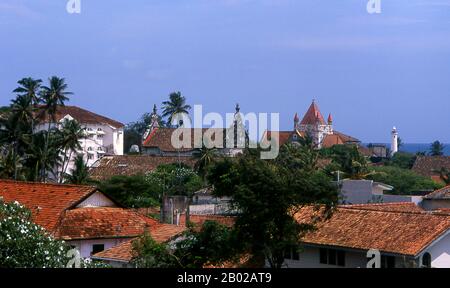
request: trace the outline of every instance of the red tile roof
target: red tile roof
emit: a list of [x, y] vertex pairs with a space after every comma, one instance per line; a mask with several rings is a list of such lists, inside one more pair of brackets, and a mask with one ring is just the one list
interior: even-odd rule
[[[211, 135], [222, 137], [224, 142], [222, 144], [224, 148], [226, 145], [226, 134], [227, 129], [222, 128], [157, 128], [150, 133], [150, 135], [143, 141], [143, 147], [158, 148], [164, 152], [190, 151], [196, 149], [195, 147], [201, 147], [204, 133], [208, 131], [215, 132]], [[172, 144], [172, 134], [178, 129], [183, 133], [183, 138], [190, 134], [190, 147], [177, 149]], [[195, 138], [196, 132], [203, 136], [198, 140], [199, 144], [195, 142]], [[212, 137], [213, 141], [216, 138]], [[180, 135], [180, 140], [182, 140], [181, 137]]]
[[[305, 244], [323, 245], [328, 246], [366, 250], [373, 249], [377, 249], [383, 252], [411, 256], [416, 256], [425, 248], [449, 230], [450, 226], [450, 216], [442, 214], [422, 212], [415, 212], [393, 211], [393, 205], [387, 205], [384, 211], [381, 206], [374, 209], [366, 208], [358, 209], [354, 207], [339, 206], [329, 219], [316, 224], [317, 229], [306, 234], [302, 239]], [[311, 207], [303, 207], [295, 216], [300, 223], [312, 223], [312, 217], [317, 216], [317, 212]]]
[[98, 190], [94, 187], [88, 186], [62, 185], [56, 184], [49, 184], [26, 182], [17, 182], [4, 180], [0, 180], [0, 197], [3, 197], [4, 201], [9, 202], [17, 201], [32, 211], [33, 219], [35, 223], [43, 227], [49, 232], [53, 232], [61, 219], [65, 210], [73, 207]]
[[[280, 147], [287, 143], [291, 142], [294, 135], [296, 135], [300, 137], [303, 137], [303, 133], [299, 131], [275, 131], [278, 132], [278, 140], [279, 138], [278, 142]], [[261, 141], [265, 143], [266, 141], [270, 141], [272, 139], [272, 135], [276, 132], [274, 131], [266, 131], [264, 135], [263, 136]]]
[[303, 125], [316, 125], [314, 124], [326, 125], [323, 115], [321, 113], [319, 108], [317, 104], [316, 104], [314, 100], [305, 115], [300, 124]]
[[[119, 128], [124, 127], [124, 124], [112, 119], [94, 113], [76, 106], [58, 106], [56, 116], [56, 120], [59, 121], [67, 115], [69, 115], [75, 119], [80, 123], [85, 124], [106, 124], [111, 126], [115, 128]], [[40, 117], [44, 119], [44, 117]]]
[[141, 174], [143, 175], [156, 169], [159, 165], [166, 164], [178, 163], [178, 161], [191, 167], [193, 167], [196, 160], [190, 157], [175, 157], [165, 156], [139, 155], [134, 155], [124, 156], [115, 155], [113, 156], [106, 156], [100, 159], [90, 170], [90, 177], [96, 180], [105, 180], [115, 176], [131, 176]]
[[[116, 246], [93, 255], [93, 258], [98, 259], [108, 260], [112, 260], [124, 262], [130, 262], [133, 258], [133, 242], [137, 239], [135, 238], [132, 239]], [[162, 224], [153, 227], [148, 231], [152, 237], [156, 242], [161, 243], [166, 242], [174, 238], [182, 233], [186, 230], [185, 227], [167, 224]]]
[[376, 203], [362, 204], [342, 205], [341, 207], [350, 209], [367, 210], [377, 211], [394, 212], [424, 212], [426, 211], [414, 203], [410, 202], [399, 202], [397, 203]]
[[131, 210], [121, 208], [99, 207], [93, 208], [79, 208], [66, 211], [64, 216], [56, 232], [56, 236], [65, 240], [84, 239], [115, 238], [121, 238], [136, 237], [143, 234], [146, 230], [150, 230], [161, 225], [158, 221], [148, 217], [139, 214]]
[[[215, 215], [190, 215], [190, 221], [197, 226], [200, 227], [207, 221], [214, 221], [218, 223], [228, 227], [232, 227], [235, 223], [236, 219], [237, 218], [233, 216]], [[184, 213], [180, 218], [180, 225], [185, 225], [186, 221], [185, 222], [186, 218]]]
[[425, 196], [424, 199], [438, 199], [442, 200], [446, 199], [450, 199], [450, 185], [435, 191]]
[[443, 167], [450, 171], [450, 156], [418, 156], [413, 166], [412, 170], [418, 174], [427, 177], [435, 177], [440, 180], [439, 176], [439, 172]]

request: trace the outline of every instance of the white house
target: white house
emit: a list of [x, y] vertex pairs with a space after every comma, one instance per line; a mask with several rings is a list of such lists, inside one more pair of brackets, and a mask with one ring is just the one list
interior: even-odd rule
[[303, 248], [299, 251], [286, 251], [285, 266], [293, 268], [366, 268], [371, 259], [369, 268], [375, 266], [372, 251], [378, 251], [380, 256], [378, 264], [383, 268], [421, 267], [450, 268], [450, 213], [432, 213], [424, 211], [413, 203], [391, 203], [382, 204], [344, 205], [337, 208], [328, 220], [322, 219], [315, 222], [322, 213], [310, 207], [303, 207], [295, 216], [299, 223], [316, 223], [316, 230], [308, 233], [301, 239]]
[[142, 235], [147, 231], [152, 236], [159, 237], [162, 233], [168, 237], [174, 236], [184, 231], [185, 227], [160, 223], [156, 220], [139, 214], [129, 209], [123, 208], [94, 187], [88, 186], [50, 184], [25, 182], [17, 182], [5, 180], [0, 180], [0, 196], [7, 202], [17, 201], [31, 210], [34, 222], [42, 227], [56, 238], [64, 240], [70, 245], [78, 250], [82, 258], [89, 258], [94, 254], [114, 247]]
[[[123, 155], [124, 139], [124, 124], [106, 117], [99, 115], [76, 106], [59, 106], [56, 115], [57, 127], [60, 127], [65, 119], [76, 120], [85, 130], [85, 138], [81, 139], [80, 138], [81, 150], [77, 151], [72, 151], [72, 156], [65, 172], [69, 174], [73, 166], [73, 162], [76, 156], [81, 154], [89, 167], [105, 155]], [[48, 120], [42, 118], [38, 125], [36, 125], [35, 130], [38, 131], [47, 130], [49, 125]], [[51, 123], [50, 127], [55, 127], [55, 125]]]

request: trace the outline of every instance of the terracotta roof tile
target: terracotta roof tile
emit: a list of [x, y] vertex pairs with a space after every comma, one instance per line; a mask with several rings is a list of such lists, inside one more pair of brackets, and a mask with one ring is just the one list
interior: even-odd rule
[[162, 156], [140, 155], [134, 155], [124, 156], [115, 155], [113, 156], [106, 156], [99, 160], [90, 171], [90, 177], [96, 180], [105, 180], [115, 176], [130, 176], [147, 173], [156, 169], [159, 165], [166, 164], [178, 163], [178, 161], [192, 167], [194, 166], [196, 160], [190, 157], [176, 157]]
[[303, 125], [316, 125], [314, 124], [326, 125], [323, 115], [321, 113], [319, 108], [317, 104], [313, 101], [313, 102], [304, 116], [300, 124]]
[[425, 196], [424, 199], [450, 199], [450, 185], [435, 191]]
[[[85, 124], [106, 124], [111, 126], [115, 128], [119, 128], [124, 127], [124, 124], [112, 119], [94, 113], [76, 106], [58, 106], [56, 116], [56, 120], [59, 121], [67, 115], [70, 115], [80, 123]], [[45, 119], [43, 115], [42, 119]]]
[[[93, 258], [100, 259], [109, 260], [113, 260], [125, 262], [130, 262], [133, 258], [133, 242], [137, 239], [135, 238], [120, 244], [116, 246], [93, 255]], [[185, 227], [167, 224], [162, 224], [153, 227], [148, 231], [152, 237], [156, 242], [161, 243], [166, 242], [172, 239], [186, 230]]]
[[397, 203], [376, 203], [362, 204], [342, 205], [341, 207], [350, 209], [369, 210], [375, 211], [396, 212], [424, 212], [426, 211], [414, 203], [410, 202], [399, 202]]
[[80, 208], [66, 211], [59, 227], [56, 233], [57, 237], [68, 240], [79, 239], [87, 239], [114, 238], [118, 237], [123, 238], [132, 237], [136, 237], [143, 234], [146, 230], [150, 230], [161, 225], [157, 220], [139, 214], [129, 209], [102, 207], [96, 207], [94, 208]]
[[178, 129], [176, 128], [157, 128], [150, 133], [150, 135], [143, 141], [143, 147], [153, 147], [158, 148], [162, 151], [165, 152], [190, 151], [196, 149], [195, 147], [201, 147], [202, 143], [202, 138], [199, 138], [200, 143], [195, 143], [195, 133], [201, 132], [202, 137], [205, 132], [209, 131], [214, 134], [211, 135], [213, 140], [214, 140], [215, 135], [222, 135], [223, 139], [222, 147], [217, 148], [224, 148], [226, 145], [226, 134], [227, 129], [221, 128], [179, 128], [183, 134], [184, 137], [190, 133], [191, 138], [190, 141], [190, 148], [184, 148], [176, 149], [172, 144], [172, 137], [173, 133]]
[[450, 156], [418, 156], [413, 166], [412, 170], [418, 174], [424, 176], [428, 177], [439, 176], [439, 172], [443, 168], [450, 170]]
[[[190, 215], [190, 221], [197, 226], [200, 227], [207, 221], [214, 221], [220, 224], [224, 225], [228, 227], [232, 227], [235, 223], [236, 219], [237, 218], [233, 216], [215, 215]], [[180, 225], [185, 225], [186, 221], [185, 222], [186, 218], [184, 213], [180, 218]]]
[[17, 182], [4, 180], [0, 180], [0, 196], [7, 202], [17, 201], [32, 211], [33, 219], [35, 223], [43, 227], [49, 232], [53, 232], [63, 215], [65, 210], [74, 206], [96, 191], [96, 187], [88, 186], [62, 185], [26, 182]]
[[[425, 248], [440, 236], [447, 232], [450, 227], [450, 218], [448, 215], [424, 212], [392, 212], [393, 205], [388, 205], [384, 212], [381, 205], [376, 209], [358, 209], [355, 207], [338, 207], [329, 220], [318, 222], [316, 230], [306, 234], [303, 239], [303, 243], [365, 250], [376, 249], [386, 253], [400, 254], [411, 256], [416, 256]], [[304, 207], [295, 216], [300, 223], [312, 223], [311, 218], [318, 215], [312, 207]]]

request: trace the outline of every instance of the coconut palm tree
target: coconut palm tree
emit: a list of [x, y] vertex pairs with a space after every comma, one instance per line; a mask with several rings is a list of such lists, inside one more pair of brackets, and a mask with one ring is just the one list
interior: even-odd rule
[[42, 80], [40, 79], [34, 79], [30, 77], [26, 78], [24, 78], [18, 81], [19, 87], [16, 88], [13, 92], [18, 94], [20, 96], [26, 97], [30, 101], [31, 109], [30, 109], [32, 113], [31, 116], [31, 128], [33, 132], [34, 130], [34, 112], [37, 107], [37, 106], [40, 101], [40, 94], [39, 96]]
[[60, 146], [63, 150], [62, 157], [63, 159], [61, 168], [60, 177], [59, 181], [62, 183], [64, 174], [65, 174], [69, 163], [72, 158], [73, 152], [77, 150], [81, 150], [82, 148], [80, 144], [79, 140], [85, 137], [85, 133], [84, 128], [82, 128], [80, 124], [75, 120], [65, 119], [62, 124], [62, 128], [58, 132], [60, 140]]
[[217, 150], [216, 148], [207, 148], [207, 147], [203, 145], [203, 147], [194, 151], [193, 155], [196, 160], [195, 166], [194, 167], [197, 172], [205, 179], [207, 167], [208, 167], [213, 163], [214, 163], [218, 155]]
[[75, 159], [74, 164], [75, 164], [73, 169], [71, 169], [71, 174], [65, 174], [65, 179], [67, 183], [81, 185], [81, 184], [85, 184], [88, 182], [89, 178], [89, 170], [84, 160], [82, 155], [78, 155]]
[[27, 96], [31, 99], [31, 101], [34, 106], [38, 104], [40, 102], [40, 98], [39, 94], [41, 86], [42, 80], [40, 79], [34, 79], [30, 77], [26, 78], [24, 78], [18, 81], [19, 87], [14, 90], [13, 92], [18, 94], [22, 96], [26, 95]]
[[161, 104], [163, 104], [163, 111], [162, 116], [164, 117], [168, 117], [168, 121], [167, 122], [169, 126], [170, 124], [171, 126], [173, 117], [177, 114], [188, 114], [190, 109], [191, 109], [191, 106], [186, 104], [186, 99], [181, 94], [181, 92], [174, 92], [169, 95], [169, 101], [165, 101]]
[[[49, 86], [42, 86], [41, 95], [42, 102], [44, 103], [43, 109], [41, 114], [45, 116], [44, 119], [48, 120], [47, 137], [45, 145], [45, 149], [48, 150], [49, 148], [51, 124], [54, 124], [56, 121], [56, 116], [57, 110], [59, 105], [64, 106], [65, 102], [69, 100], [68, 96], [74, 94], [66, 91], [68, 86], [65, 82], [65, 78], [59, 78], [55, 76], [49, 78]], [[50, 155], [48, 151], [47, 150], [45, 154], [46, 156]], [[44, 173], [44, 182], [46, 177]], [[47, 164], [44, 165], [47, 166]]]

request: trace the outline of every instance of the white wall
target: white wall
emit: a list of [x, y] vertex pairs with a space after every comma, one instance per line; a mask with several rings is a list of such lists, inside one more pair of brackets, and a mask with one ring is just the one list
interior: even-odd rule
[[367, 260], [364, 253], [353, 252], [345, 251], [345, 262], [346, 266], [344, 267], [339, 266], [335, 265], [328, 265], [320, 263], [320, 257], [319, 248], [306, 246], [300, 253], [300, 261], [288, 259], [284, 260], [287, 268], [365, 268], [367, 264]]
[[82, 258], [90, 258], [93, 247], [93, 245], [99, 244], [103, 244], [105, 250], [109, 249], [122, 243], [126, 241], [130, 240], [130, 238], [117, 238], [113, 239], [109, 239], [87, 240], [83, 240], [67, 241], [67, 244], [73, 246], [79, 251]]
[[441, 239], [436, 243], [432, 245], [425, 250], [425, 252], [427, 252], [431, 254], [432, 263], [431, 263], [433, 268], [450, 268], [450, 234], [448, 234]]

